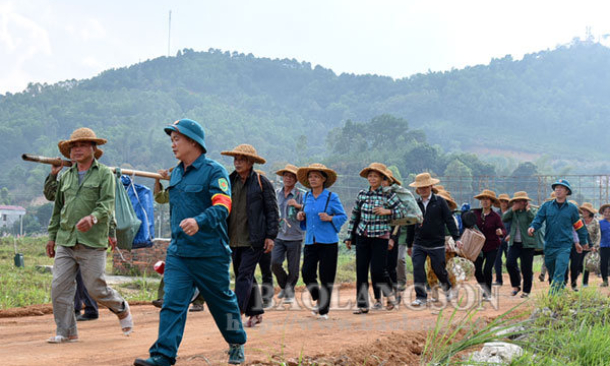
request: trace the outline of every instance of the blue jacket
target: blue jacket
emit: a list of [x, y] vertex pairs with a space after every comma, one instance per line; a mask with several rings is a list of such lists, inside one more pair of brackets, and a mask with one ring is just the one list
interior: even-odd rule
[[[228, 180], [228, 174], [224, 167], [212, 160], [207, 159], [203, 153], [185, 172], [183, 163], [179, 164], [172, 172], [168, 189], [169, 195], [171, 231], [171, 242], [167, 252], [174, 255], [186, 257], [205, 257], [230, 255], [231, 251], [228, 244], [227, 218], [231, 208], [231, 189]], [[187, 218], [195, 218], [200, 230], [192, 236], [188, 236], [179, 226], [180, 222]]]
[[540, 208], [530, 227], [539, 230], [544, 222], [546, 222], [545, 243], [545, 247], [555, 248], [566, 247], [571, 247], [575, 244], [572, 232], [573, 227], [577, 232], [579, 237], [580, 243], [587, 243], [587, 230], [583, 222], [580, 218], [577, 207], [573, 204], [566, 201], [560, 208], [555, 199], [544, 203]]
[[[305, 241], [305, 245], [317, 243], [318, 244], [329, 244], [338, 243], [339, 240], [338, 235], [342, 226], [347, 220], [347, 216], [337, 194], [330, 192], [325, 188], [319, 196], [315, 198], [311, 191], [307, 192], [304, 197], [304, 211], [307, 218], [300, 222], [301, 229], [306, 230]], [[324, 211], [327, 200], [329, 204], [325, 212], [329, 215], [333, 216], [332, 222], [326, 222], [321, 220], [318, 214]]]

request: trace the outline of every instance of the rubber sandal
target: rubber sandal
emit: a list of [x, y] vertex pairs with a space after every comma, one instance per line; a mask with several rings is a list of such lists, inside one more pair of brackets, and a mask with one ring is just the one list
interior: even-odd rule
[[55, 335], [57, 336], [50, 337], [47, 341], [47, 343], [57, 344], [62, 343], [70, 343], [77, 342], [79, 337], [75, 336], [67, 337], [59, 335]]
[[358, 310], [354, 311], [353, 314], [357, 315], [368, 314], [369, 310], [367, 309], [362, 308], [358, 308]]

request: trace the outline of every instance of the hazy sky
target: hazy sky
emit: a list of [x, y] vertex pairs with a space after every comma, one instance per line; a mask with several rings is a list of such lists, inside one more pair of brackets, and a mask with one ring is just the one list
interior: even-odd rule
[[0, 93], [22, 91], [30, 81], [53, 83], [61, 80], [90, 78], [109, 68], [121, 67], [168, 54], [168, 12], [172, 10], [171, 43], [170, 54], [174, 56], [179, 49], [188, 48], [201, 51], [212, 48], [253, 54], [258, 57], [293, 58], [330, 68], [336, 72], [371, 73], [401, 78], [420, 72], [444, 70], [489, 62], [493, 58], [510, 54], [517, 59], [528, 53], [551, 48], [569, 41], [577, 36], [584, 37], [588, 25], [595, 37], [610, 33], [610, 1], [546, 1], [530, 0], [494, 1], [326, 0], [174, 1], [150, 0], [111, 0], [99, 1], [79, 0], [0, 0]]

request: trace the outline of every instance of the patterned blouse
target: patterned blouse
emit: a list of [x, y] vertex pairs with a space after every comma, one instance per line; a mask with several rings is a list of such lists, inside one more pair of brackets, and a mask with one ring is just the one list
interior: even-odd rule
[[[407, 214], [407, 210], [396, 194], [392, 192], [388, 195], [384, 194], [381, 186], [373, 191], [369, 190], [361, 190], [358, 195], [352, 213], [347, 232], [352, 233], [356, 226], [354, 234], [369, 237], [383, 237], [389, 239], [391, 230], [390, 223], [393, 220], [401, 219]], [[374, 207], [381, 207], [392, 210], [392, 215], [378, 215], [373, 212]]]

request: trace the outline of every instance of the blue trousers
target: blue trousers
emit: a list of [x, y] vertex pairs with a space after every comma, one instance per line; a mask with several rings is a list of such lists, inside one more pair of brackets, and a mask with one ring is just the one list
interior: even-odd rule
[[544, 251], [545, 257], [545, 265], [549, 274], [549, 278], [551, 278], [551, 286], [549, 292], [550, 294], [554, 294], [561, 290], [565, 287], [565, 275], [568, 268], [569, 259], [570, 259], [571, 246], [563, 247], [550, 247], [545, 245]]
[[196, 286], [208, 304], [208, 308], [225, 340], [228, 344], [246, 344], [247, 337], [242, 324], [241, 317], [235, 294], [230, 289], [230, 280], [229, 269], [231, 258], [227, 256], [196, 258], [183, 257], [167, 254], [164, 274], [165, 290], [164, 300], [160, 315], [158, 338], [149, 351], [151, 356], [162, 355], [168, 358], [172, 364], [175, 363], [178, 348], [183, 336], [189, 305]]

